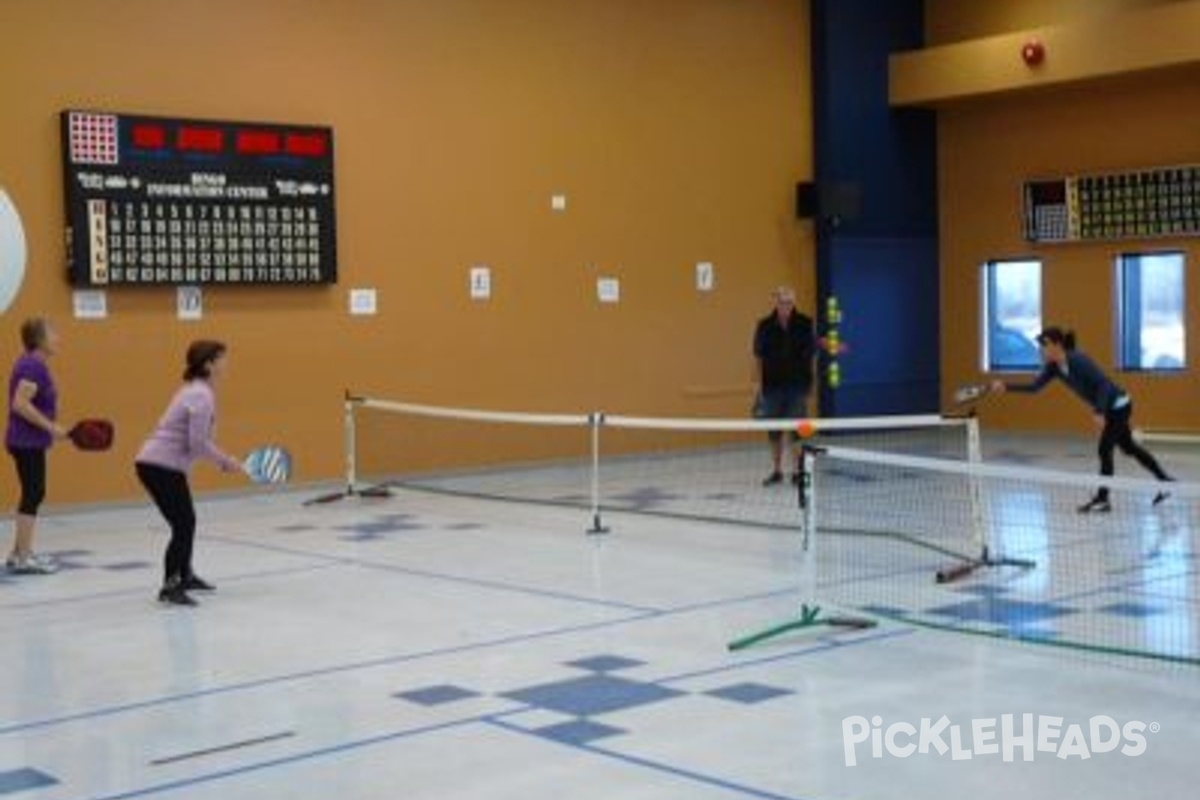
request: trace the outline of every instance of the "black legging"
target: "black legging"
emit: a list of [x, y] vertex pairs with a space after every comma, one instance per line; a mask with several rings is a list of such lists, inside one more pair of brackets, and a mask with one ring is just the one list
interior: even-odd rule
[[164, 582], [186, 579], [192, 575], [192, 554], [196, 523], [195, 511], [186, 473], [156, 465], [138, 462], [136, 468], [139, 479], [170, 526], [171, 535], [164, 559]]
[[21, 490], [18, 513], [23, 515], [36, 516], [45, 496], [46, 486], [46, 449], [22, 448], [9, 447], [9, 452], [14, 460]]
[[[1114, 474], [1114, 448], [1119, 447], [1123, 453], [1132, 457], [1159, 480], [1166, 481], [1170, 478], [1151, 453], [1134, 441], [1130, 424], [1133, 404], [1129, 403], [1118, 409], [1112, 409], [1106, 412], [1104, 425], [1099, 442], [1098, 451], [1101, 467], [1101, 475], [1110, 476]], [[1102, 486], [1097, 494], [1099, 498], [1108, 499], [1108, 488]]]

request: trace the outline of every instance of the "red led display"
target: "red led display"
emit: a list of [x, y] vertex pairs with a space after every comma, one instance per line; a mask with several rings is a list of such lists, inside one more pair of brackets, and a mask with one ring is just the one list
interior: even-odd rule
[[290, 133], [286, 136], [285, 143], [286, 152], [290, 155], [313, 157], [324, 157], [327, 152], [327, 138], [323, 135], [318, 133], [308, 134]]
[[242, 130], [237, 133], [236, 145], [237, 153], [245, 155], [272, 155], [281, 152], [281, 137], [279, 132], [255, 130]]
[[177, 132], [176, 144], [179, 150], [218, 153], [222, 151], [224, 146], [224, 132], [218, 129], [184, 126], [179, 128]]
[[146, 149], [162, 149], [166, 143], [166, 133], [164, 127], [157, 125], [140, 124], [133, 127], [132, 132], [132, 142], [135, 147]]

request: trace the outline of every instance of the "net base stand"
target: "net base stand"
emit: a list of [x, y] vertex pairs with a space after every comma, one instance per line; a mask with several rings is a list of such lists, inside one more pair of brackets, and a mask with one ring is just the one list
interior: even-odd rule
[[1004, 557], [994, 557], [987, 548], [984, 548], [980, 558], [975, 560], [966, 561], [958, 565], [940, 570], [936, 574], [936, 582], [940, 584], [949, 583], [960, 580], [973, 574], [981, 569], [1004, 567], [1013, 567], [1023, 569], [1033, 569], [1037, 567], [1037, 563], [1033, 560]]
[[610, 528], [605, 525], [604, 526], [600, 513], [594, 514], [591, 526], [586, 531], [588, 535], [598, 535], [610, 533]]
[[877, 623], [867, 618], [835, 615], [822, 616], [820, 606], [804, 603], [798, 618], [772, 626], [763, 630], [734, 640], [727, 645], [728, 651], [738, 651], [790, 632], [820, 626], [840, 628], [850, 630], [861, 630], [876, 627]]
[[389, 485], [385, 483], [361, 488], [351, 486], [339, 491], [308, 499], [302, 504], [305, 506], [326, 504], [340, 501], [352, 497], [357, 497], [369, 499], [392, 497], [393, 493]]

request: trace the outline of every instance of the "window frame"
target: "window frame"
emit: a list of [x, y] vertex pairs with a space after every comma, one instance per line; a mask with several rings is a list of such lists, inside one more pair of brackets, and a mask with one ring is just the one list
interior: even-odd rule
[[1039, 328], [1044, 324], [1043, 309], [1044, 270], [1045, 264], [1042, 258], [1035, 256], [1017, 256], [1013, 257], [990, 259], [984, 262], [981, 268], [980, 295], [980, 333], [979, 362], [983, 373], [1009, 374], [1035, 372], [1041, 369], [1042, 365], [1032, 338], [1028, 341], [1034, 349], [1034, 359], [1027, 364], [994, 364], [993, 352], [996, 348], [993, 339], [993, 332], [1003, 328], [995, 319], [995, 309], [997, 305], [996, 270], [1006, 264], [1031, 264], [1037, 267], [1037, 312]]
[[[1118, 253], [1114, 260], [1114, 283], [1115, 349], [1118, 371], [1132, 373], [1172, 375], [1182, 373], [1188, 369], [1187, 350], [1188, 327], [1187, 308], [1187, 254], [1185, 250], [1172, 248], [1160, 250], [1140, 250]], [[1178, 258], [1180, 269], [1180, 284], [1179, 288], [1180, 308], [1179, 320], [1182, 327], [1183, 349], [1177, 366], [1149, 366], [1141, 364], [1142, 337], [1142, 300], [1141, 290], [1142, 276], [1139, 269], [1135, 278], [1131, 281], [1128, 269], [1138, 263], [1145, 257], [1174, 256]], [[1135, 287], [1133, 292], [1128, 291], [1131, 284]]]

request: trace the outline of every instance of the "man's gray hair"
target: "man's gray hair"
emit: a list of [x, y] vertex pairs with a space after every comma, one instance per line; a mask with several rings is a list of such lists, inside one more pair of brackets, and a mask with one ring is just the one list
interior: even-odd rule
[[772, 291], [772, 298], [776, 301], [784, 300], [785, 301], [795, 302], [795, 292], [790, 286], [779, 286]]

